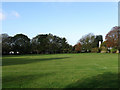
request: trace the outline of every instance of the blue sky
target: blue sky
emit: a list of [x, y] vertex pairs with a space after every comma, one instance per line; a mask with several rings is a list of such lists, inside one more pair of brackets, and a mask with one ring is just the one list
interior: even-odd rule
[[3, 19], [1, 19], [2, 21], [2, 33], [7, 33], [12, 36], [16, 34], [21, 33], [25, 34], [30, 38], [32, 38], [39, 34], [52, 33], [50, 34], [61, 36], [59, 37], [64, 37], [67, 39], [68, 43], [72, 45], [76, 44], [81, 37], [86, 34], [91, 33], [92, 33], [96, 35], [102, 35], [105, 37], [106, 34], [110, 31], [113, 26], [117, 26], [118, 24], [118, 3], [116, 2], [70, 2], [33, 2], [9, 2], [5, 2], [3, 3], [2, 4], [2, 11]]

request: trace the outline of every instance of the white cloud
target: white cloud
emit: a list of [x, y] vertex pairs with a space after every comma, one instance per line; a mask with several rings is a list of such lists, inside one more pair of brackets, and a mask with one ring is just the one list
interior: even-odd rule
[[20, 17], [20, 15], [17, 11], [11, 10], [13, 11], [7, 11], [7, 12], [1, 8], [0, 9], [0, 21], [10, 19], [15, 19]]
[[4, 14], [1, 12], [0, 13], [0, 21], [5, 19], [6, 18]]
[[14, 11], [12, 11], [12, 15], [18, 18], [19, 16], [20, 18], [20, 14], [18, 12]]

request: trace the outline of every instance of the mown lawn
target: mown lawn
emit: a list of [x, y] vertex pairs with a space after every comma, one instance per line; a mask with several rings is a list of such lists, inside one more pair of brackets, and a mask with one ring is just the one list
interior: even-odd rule
[[2, 72], [2, 84], [3, 88], [103, 88], [117, 88], [118, 86], [118, 54], [109, 54], [89, 53], [81, 53], [79, 54], [63, 54], [43, 55], [25, 55], [7, 56], [3, 56], [2, 63], [3, 61]]

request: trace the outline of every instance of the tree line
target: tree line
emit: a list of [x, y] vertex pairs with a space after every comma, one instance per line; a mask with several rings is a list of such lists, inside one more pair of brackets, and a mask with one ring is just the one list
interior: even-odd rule
[[2, 45], [2, 52], [3, 56], [5, 54], [48, 54], [65, 53], [81, 53], [88, 52], [86, 53], [93, 52], [98, 52], [96, 53], [105, 52], [117, 52], [115, 51], [119, 50], [119, 43], [120, 39], [119, 38], [120, 34], [119, 31], [120, 27], [116, 26], [112, 28], [105, 37], [105, 41], [103, 41], [103, 36], [101, 35], [94, 35], [93, 33], [89, 33], [81, 37], [78, 43], [73, 46], [69, 44], [68, 43], [66, 39], [67, 38], [57, 36], [52, 34], [40, 34], [32, 38], [33, 39], [28, 38], [28, 36], [23, 34], [17, 34], [14, 36], [9, 36], [9, 35], [5, 33], [6, 34], [1, 34], [0, 37], [2, 37], [2, 42], [0, 42]]
[[17, 34], [14, 36], [13, 37], [8, 35], [9, 34], [2, 34], [2, 54], [47, 54], [62, 53], [67, 53], [72, 51], [72, 46], [67, 43], [66, 38], [62, 38], [58, 36], [50, 34], [40, 34], [31, 39], [27, 37], [29, 36], [22, 34]]

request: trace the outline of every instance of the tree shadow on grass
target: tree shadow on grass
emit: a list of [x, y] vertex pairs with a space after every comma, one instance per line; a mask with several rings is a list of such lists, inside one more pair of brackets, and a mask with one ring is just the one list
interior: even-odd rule
[[68, 88], [119, 88], [118, 75], [117, 73], [105, 72], [105, 73], [97, 75], [98, 76], [92, 76], [92, 77], [81, 80], [78, 80], [78, 81], [67, 86], [65, 87]]
[[32, 84], [34, 80], [45, 77], [50, 75], [54, 75], [55, 73], [56, 72], [52, 72], [48, 73], [41, 73], [43, 74], [38, 73], [26, 75], [19, 75], [13, 76], [15, 75], [3, 77], [2, 80], [2, 87], [5, 88], [28, 88], [32, 87], [28, 85], [31, 84]]
[[6, 59], [2, 60], [2, 66], [14, 65], [25, 64], [37, 62], [44, 61], [52, 60], [65, 59], [70, 57], [60, 57], [58, 58], [45, 58], [41, 59], [27, 58], [14, 58]]

